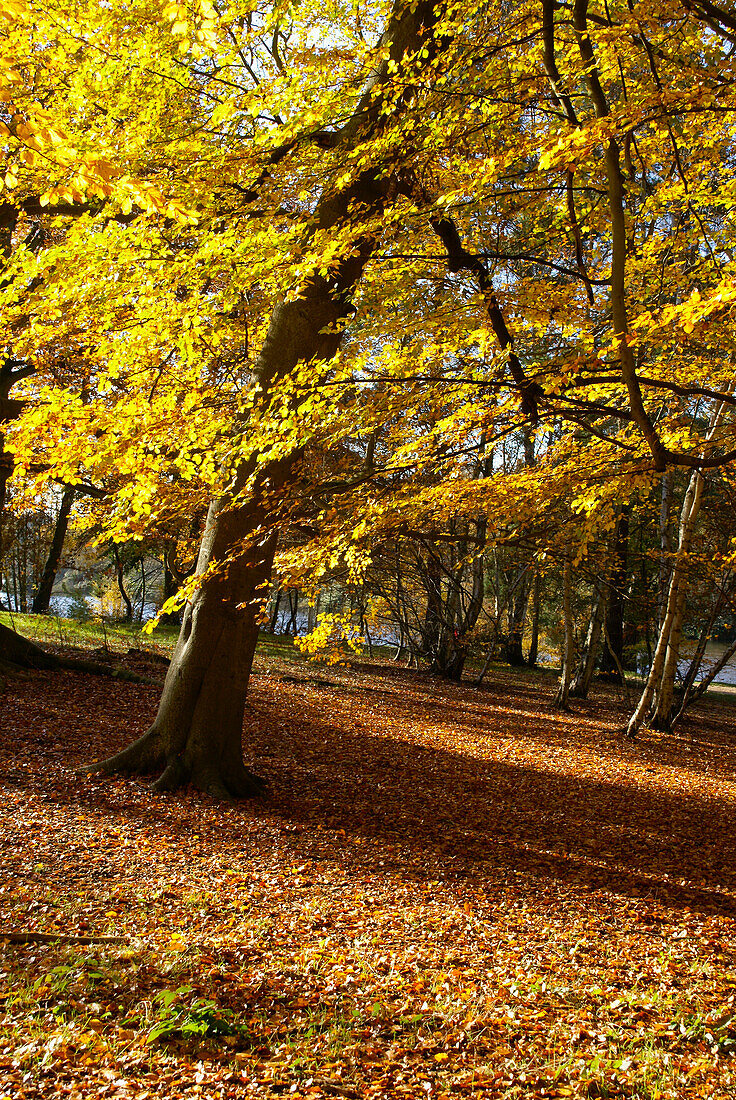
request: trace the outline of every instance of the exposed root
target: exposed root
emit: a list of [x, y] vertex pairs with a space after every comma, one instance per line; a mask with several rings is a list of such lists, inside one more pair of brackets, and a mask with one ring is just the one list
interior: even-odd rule
[[111, 757], [79, 768], [76, 774], [101, 774], [105, 775], [122, 774], [130, 775], [135, 773], [148, 774], [164, 764], [165, 756], [158, 731], [154, 725], [143, 735], [125, 749]]
[[139, 739], [116, 755], [77, 769], [77, 774], [125, 775], [138, 774], [149, 774], [163, 767], [163, 771], [153, 785], [153, 790], [157, 792], [173, 792], [190, 784], [214, 798], [224, 801], [255, 797], [263, 793], [268, 787], [268, 782], [252, 772], [241, 763], [227, 769], [227, 775], [213, 764], [204, 764], [199, 767], [187, 765], [185, 755], [167, 756], [161, 744], [161, 737], [154, 725]]
[[242, 764], [236, 774], [228, 775], [225, 781], [226, 787], [235, 798], [244, 798], [255, 797], [265, 792], [269, 785], [267, 780], [252, 772]]
[[42, 649], [4, 625], [0, 623], [0, 660], [8, 664], [33, 669], [51, 669], [59, 667], [58, 658]]
[[180, 757], [174, 757], [168, 761], [166, 767], [161, 775], [153, 785], [153, 789], [158, 792], [169, 792], [180, 788], [186, 784], [189, 777], [188, 772], [183, 762]]
[[60, 657], [56, 666], [64, 669], [112, 678], [134, 683], [145, 684], [153, 686], [160, 686], [160, 682], [150, 677], [141, 675], [118, 666], [109, 665], [96, 661], [90, 661], [83, 659]]

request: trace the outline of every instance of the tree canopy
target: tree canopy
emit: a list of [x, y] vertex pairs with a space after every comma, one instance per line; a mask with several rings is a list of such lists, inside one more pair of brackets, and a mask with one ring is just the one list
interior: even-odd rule
[[[339, 565], [359, 580], [396, 540], [423, 538], [428, 546], [464, 530], [458, 561], [471, 563], [484, 545], [525, 545], [534, 555], [597, 570], [626, 505], [645, 510], [663, 480], [678, 472], [680, 521], [650, 681], [629, 727], [634, 733], [654, 699], [668, 713], [686, 583], [702, 502], [732, 490], [735, 441], [733, 370], [736, 15], [708, 0], [623, 2], [336, 3], [55, 4], [52, 10], [3, 0], [0, 47], [4, 152], [2, 342], [16, 405], [4, 394], [2, 420], [18, 493], [30, 499], [50, 480], [90, 488], [81, 509], [113, 539], [181, 536], [217, 500], [199, 569], [179, 599], [219, 586], [216, 606], [248, 607], [253, 628], [281, 532], [283, 575], [314, 578]], [[717, 569], [733, 562], [732, 534], [719, 543]], [[518, 462], [500, 461], [498, 448], [522, 439]], [[247, 683], [248, 641], [236, 690]]]

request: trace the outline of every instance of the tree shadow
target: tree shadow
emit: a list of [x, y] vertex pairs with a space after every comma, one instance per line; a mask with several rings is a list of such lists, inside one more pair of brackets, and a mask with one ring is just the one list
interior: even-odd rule
[[[288, 832], [295, 858], [343, 860], [353, 874], [392, 869], [409, 878], [503, 881], [504, 876], [524, 876], [526, 890], [547, 884], [656, 899], [674, 908], [736, 914], [736, 842], [729, 826], [736, 798], [733, 751], [723, 758], [720, 790], [712, 768], [696, 783], [697, 761], [681, 759], [663, 764], [656, 744], [625, 748], [625, 761], [603, 722], [553, 714], [537, 694], [510, 703], [506, 694], [397, 676], [378, 679], [398, 686], [384, 692], [356, 672], [333, 674], [337, 684], [281, 685], [276, 677], [256, 677], [246, 716], [245, 743], [250, 762], [272, 783], [266, 800], [236, 808], [219, 808], [196, 794], [155, 796], [142, 784], [79, 780], [69, 769], [121, 747], [150, 721], [158, 690], [116, 683], [111, 712], [111, 686], [75, 673], [38, 674], [44, 692], [39, 700], [30, 681], [14, 685], [13, 742], [2, 744], [6, 785], [21, 791], [35, 790], [42, 801], [86, 807], [96, 815], [151, 830], [169, 845], [195, 823], [205, 845], [252, 841], [252, 827]], [[33, 755], [33, 770], [24, 764]]]
[[[398, 693], [370, 691], [374, 728], [357, 718], [353, 728], [333, 718], [345, 687], [312, 689], [300, 698], [300, 720], [295, 722], [292, 708], [270, 692], [264, 709], [256, 691], [247, 723], [247, 743], [273, 781], [272, 804], [293, 821], [305, 823], [320, 819], [349, 833], [390, 839], [414, 869], [423, 860], [462, 876], [503, 866], [634, 896], [650, 895], [677, 906], [736, 913], [736, 839], [725, 823], [733, 818], [736, 784], [734, 753], [696, 757], [684, 743], [652, 738], [631, 746], [588, 719], [581, 731], [579, 714], [559, 715], [538, 694], [510, 702], [504, 694], [393, 674], [382, 678], [400, 684]], [[417, 744], [410, 731], [411, 720], [456, 725], [457, 743], [450, 748]], [[540, 764], [503, 759], [504, 747], [522, 742], [540, 751]], [[700, 772], [710, 780], [701, 790], [687, 778]], [[721, 770], [725, 789], [720, 793], [712, 782]], [[493, 754], [475, 752], [491, 740]], [[386, 727], [381, 728], [381, 709], [386, 712]], [[418, 700], [426, 710], [418, 715]], [[575, 766], [585, 756], [585, 768]]]

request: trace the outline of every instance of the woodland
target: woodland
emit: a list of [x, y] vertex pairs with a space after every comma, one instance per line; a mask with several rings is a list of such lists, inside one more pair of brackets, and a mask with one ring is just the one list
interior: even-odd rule
[[[0, 1097], [88, 1096], [637, 1097], [734, 1096], [736, 1035], [735, 890], [736, 716], [728, 680], [736, 652], [736, 221], [736, 6], [700, 0], [129, 0], [0, 0], [0, 741], [4, 867], [0, 875]], [[116, 593], [122, 628], [76, 595], [77, 625], [53, 612], [69, 568]]]

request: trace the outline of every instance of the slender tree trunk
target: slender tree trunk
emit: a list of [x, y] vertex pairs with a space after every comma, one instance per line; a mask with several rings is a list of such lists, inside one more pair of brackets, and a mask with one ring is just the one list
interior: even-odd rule
[[280, 605], [283, 593], [282, 586], [278, 585], [275, 590], [273, 602], [273, 606], [271, 612], [269, 624], [269, 629], [271, 634], [275, 634], [278, 623]]
[[4, 437], [0, 432], [0, 561], [4, 556], [5, 548], [3, 536], [5, 511], [7, 495], [7, 483], [13, 471], [13, 456], [8, 452], [4, 450]]
[[705, 694], [706, 690], [715, 679], [718, 674], [732, 658], [736, 652], [736, 639], [724, 651], [721, 656], [710, 668], [702, 680], [695, 684], [694, 678], [686, 685], [677, 710], [671, 718], [670, 729], [674, 729], [681, 721], [688, 707], [694, 703]]
[[313, 603], [311, 601], [308, 609], [307, 632], [309, 633], [313, 632], [316, 628], [318, 624], [319, 618], [321, 592], [318, 592]]
[[[182, 582], [193, 571], [181, 572], [176, 561], [176, 545], [168, 547], [162, 557], [163, 575], [163, 602], [176, 595]], [[178, 609], [161, 616], [160, 623], [168, 625], [181, 625], [181, 613]]]
[[145, 555], [140, 558], [141, 578], [140, 608], [138, 618], [139, 623], [143, 623], [143, 617], [145, 608], [146, 590]]
[[511, 667], [519, 667], [525, 664], [523, 650], [523, 641], [524, 627], [530, 590], [529, 565], [524, 565], [514, 583], [514, 595], [509, 599], [508, 630], [508, 637], [506, 647], [506, 658]]
[[59, 567], [64, 543], [68, 527], [69, 518], [75, 495], [75, 489], [71, 486], [66, 486], [63, 494], [51, 544], [39, 585], [35, 594], [32, 607], [33, 613], [39, 614], [48, 612], [54, 584]]
[[[704, 482], [702, 474], [695, 470], [691, 475], [681, 512], [678, 546], [670, 575], [665, 613], [648, 677], [638, 703], [629, 721], [626, 732], [628, 737], [635, 737], [648, 715], [653, 702], [661, 720], [665, 717], [657, 695], [662, 695], [663, 675], [666, 668], [668, 676], [674, 668], [672, 657], [677, 664], [674, 648], [670, 648], [671, 633], [674, 629], [673, 643], [679, 655], [679, 636], [685, 592], [685, 580], [686, 562], [699, 512]], [[672, 703], [670, 694], [667, 716], [668, 721]]]
[[528, 657], [528, 665], [532, 668], [536, 667], [538, 658], [539, 630], [539, 624], [541, 609], [541, 578], [539, 572], [536, 571], [533, 584], [533, 597], [531, 627], [531, 636], [530, 647]]
[[574, 627], [572, 613], [572, 561], [571, 552], [568, 550], [565, 556], [563, 575], [563, 598], [564, 644], [563, 661], [560, 682], [555, 699], [555, 706], [561, 709], [568, 709], [572, 669], [574, 658]]
[[574, 697], [586, 698], [589, 691], [599, 650], [605, 609], [605, 602], [598, 594], [593, 608], [586, 637], [585, 646], [570, 688], [570, 695]]
[[667, 608], [669, 619], [666, 650], [660, 678], [655, 697], [655, 704], [651, 719], [651, 726], [656, 729], [669, 730], [674, 703], [674, 687], [681, 647], [683, 620], [688, 587], [686, 573], [687, 566], [685, 558], [688, 553], [699, 511], [705, 482], [701, 473], [697, 471], [691, 475], [691, 483], [695, 482], [690, 509], [687, 519], [687, 546], [683, 554], [679, 556], [678, 583]]
[[125, 609], [124, 621], [128, 622], [132, 622], [133, 616], [133, 609], [132, 602], [126, 590], [124, 582], [124, 568], [119, 553], [118, 545], [113, 544], [113, 553], [117, 584]]
[[288, 625], [285, 632], [294, 636], [298, 635], [298, 626], [299, 590], [292, 587], [289, 591], [289, 612], [290, 616]]
[[708, 617], [701, 630], [697, 645], [691, 659], [682, 684], [681, 699], [687, 698], [691, 694], [698, 673], [701, 667], [714, 624], [733, 594], [734, 580], [734, 574], [725, 578], [712, 604]]
[[620, 682], [619, 668], [623, 668], [625, 603], [628, 573], [628, 556], [630, 521], [630, 508], [627, 504], [622, 510], [618, 518], [613, 538], [613, 562], [606, 595], [605, 641], [600, 668], [604, 677]]
[[674, 471], [671, 467], [662, 474], [661, 485], [660, 524], [660, 549], [657, 626], [661, 627], [665, 615], [667, 584], [671, 566], [672, 546], [673, 540], [672, 533], [671, 508], [673, 491]]
[[433, 663], [437, 660], [441, 643], [443, 614], [442, 613], [442, 574], [441, 563], [437, 555], [430, 546], [427, 555], [426, 567], [424, 571], [424, 582], [426, 586], [427, 598], [423, 627], [423, 647], [425, 656]]

